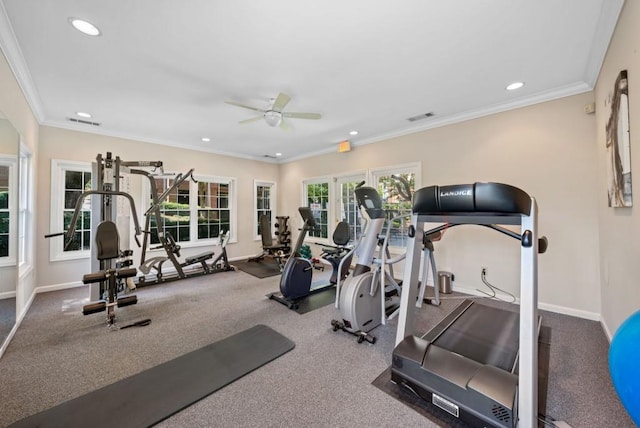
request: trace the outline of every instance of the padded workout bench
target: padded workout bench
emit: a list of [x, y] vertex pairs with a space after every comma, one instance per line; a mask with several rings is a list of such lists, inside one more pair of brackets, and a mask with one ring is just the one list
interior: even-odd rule
[[216, 252], [211, 251], [203, 253], [197, 255], [185, 258], [185, 265], [193, 265], [199, 263], [201, 263], [203, 269], [205, 273], [209, 273], [210, 271], [209, 267], [205, 261], [212, 259], [215, 253]]

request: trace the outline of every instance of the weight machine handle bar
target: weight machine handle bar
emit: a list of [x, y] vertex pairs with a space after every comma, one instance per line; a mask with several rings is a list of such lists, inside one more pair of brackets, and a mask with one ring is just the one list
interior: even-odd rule
[[127, 193], [118, 191], [93, 190], [84, 191], [77, 199], [73, 216], [71, 220], [70, 227], [66, 232], [62, 232], [45, 235], [45, 238], [50, 238], [52, 237], [66, 235], [65, 242], [65, 250], [69, 247], [73, 241], [76, 225], [81, 209], [81, 207], [85, 197], [95, 194], [101, 195], [118, 196], [122, 196], [128, 199], [133, 216], [135, 232], [135, 237], [136, 244], [140, 247], [141, 245], [138, 239], [138, 235], [142, 233], [139, 223], [134, 201], [131, 195]]
[[185, 174], [178, 174], [175, 179], [174, 183], [159, 196], [156, 201], [154, 201], [149, 209], [145, 212], [145, 216], [146, 216], [165, 200], [169, 195], [172, 192], [180, 185], [189, 178], [193, 181], [197, 183], [197, 181], [192, 175], [194, 171], [194, 167]]
[[51, 238], [52, 237], [65, 235], [65, 232], [61, 232], [57, 233], [47, 234], [43, 237], [47, 238]]

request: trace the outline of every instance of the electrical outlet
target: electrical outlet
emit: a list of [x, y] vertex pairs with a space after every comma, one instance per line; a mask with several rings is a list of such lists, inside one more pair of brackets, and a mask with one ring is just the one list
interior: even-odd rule
[[488, 268], [484, 266], [482, 267], [481, 268], [481, 274], [482, 276], [486, 276], [488, 272]]

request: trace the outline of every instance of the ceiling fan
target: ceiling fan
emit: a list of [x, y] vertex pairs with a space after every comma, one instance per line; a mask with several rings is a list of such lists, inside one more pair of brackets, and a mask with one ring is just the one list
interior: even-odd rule
[[244, 124], [264, 119], [267, 124], [272, 127], [280, 126], [281, 128], [286, 129], [287, 125], [283, 118], [311, 119], [316, 120], [321, 118], [321, 114], [315, 113], [287, 112], [283, 111], [284, 109], [291, 99], [289, 95], [282, 93], [280, 93], [268, 109], [263, 109], [246, 105], [232, 101], [225, 101], [225, 103], [252, 110], [262, 113], [262, 115], [241, 121], [239, 123]]

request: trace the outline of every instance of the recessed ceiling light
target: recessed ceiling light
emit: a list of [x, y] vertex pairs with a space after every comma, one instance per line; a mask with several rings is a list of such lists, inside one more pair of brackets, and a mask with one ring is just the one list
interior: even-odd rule
[[515, 90], [520, 88], [524, 86], [524, 83], [522, 82], [516, 82], [509, 84], [506, 88], [506, 90]]
[[350, 131], [349, 134], [353, 136], [358, 135], [358, 131], [354, 130], [352, 131]]
[[210, 138], [206, 137], [202, 137], [201, 140], [201, 141], [205, 142], [209, 142], [211, 141]]
[[76, 115], [80, 117], [87, 118], [91, 118], [92, 116], [91, 114], [84, 112], [79, 112], [81, 111], [77, 112], [76, 111]]
[[87, 35], [94, 36], [99, 36], [101, 33], [99, 29], [94, 25], [87, 21], [77, 18], [72, 17], [68, 19], [71, 25], [79, 31]]
[[275, 153], [275, 156], [279, 157], [282, 156], [282, 153], [278, 152], [279, 153]]

